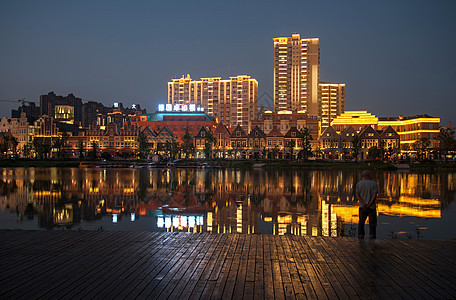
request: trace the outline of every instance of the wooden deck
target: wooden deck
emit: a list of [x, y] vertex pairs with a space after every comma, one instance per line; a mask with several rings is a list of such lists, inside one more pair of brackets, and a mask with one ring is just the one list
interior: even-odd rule
[[124, 232], [68, 231], [0, 231], [0, 299], [77, 299], [81, 298], [94, 299], [221, 299], [298, 299], [315, 298], [321, 299], [376, 298], [456, 298], [456, 241], [425, 241], [394, 239], [383, 239], [372, 242], [348, 238], [304, 237], [263, 235]]

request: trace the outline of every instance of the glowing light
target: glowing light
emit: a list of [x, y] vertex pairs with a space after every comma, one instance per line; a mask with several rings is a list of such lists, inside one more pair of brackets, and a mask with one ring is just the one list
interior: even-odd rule
[[166, 217], [165, 220], [165, 228], [171, 228], [171, 219], [170, 217]]
[[182, 216], [181, 219], [181, 226], [183, 227], [187, 227], [187, 218], [186, 216]]
[[195, 217], [193, 216], [189, 216], [188, 224], [190, 228], [196, 227], [195, 226]]
[[158, 107], [158, 111], [162, 112], [165, 111], [165, 105], [163, 104], [159, 104]]
[[165, 109], [167, 112], [171, 112], [172, 110], [172, 104], [166, 104]]
[[175, 228], [179, 227], [179, 217], [175, 216], [174, 218], [173, 216], [172, 224], [173, 222], [173, 227], [175, 227]]
[[117, 223], [118, 222], [118, 218], [117, 214], [113, 214], [112, 217], [112, 221], [113, 223]]
[[134, 222], [135, 220], [135, 213], [131, 213], [130, 218], [131, 222]]
[[163, 216], [159, 216], [157, 219], [157, 227], [159, 228], [163, 228], [164, 226], [164, 220]]

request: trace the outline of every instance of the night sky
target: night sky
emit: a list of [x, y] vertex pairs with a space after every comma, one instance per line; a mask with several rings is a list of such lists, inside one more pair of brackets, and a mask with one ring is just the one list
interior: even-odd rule
[[[273, 94], [273, 37], [289, 36], [296, 31], [303, 38], [318, 37], [320, 41], [320, 80], [346, 84], [346, 110], [366, 110], [378, 116], [416, 115], [425, 113], [441, 118], [441, 125], [456, 124], [456, 99], [455, 95], [456, 69], [456, 1], [295, 1], [163, 1], [156, 3], [141, 1], [6, 1], [0, 0], [0, 99], [14, 101], [21, 98], [39, 103], [39, 96], [52, 91], [59, 95], [74, 94], [85, 101], [96, 100], [110, 107], [115, 100], [127, 106], [137, 103], [151, 112], [167, 100], [167, 82], [188, 73], [195, 79], [211, 76], [220, 76], [225, 79], [231, 76], [247, 74], [258, 80], [260, 103], [266, 106], [273, 103], [263, 93]], [[11, 108], [18, 108], [18, 103], [0, 102], [0, 116], [11, 116]]]

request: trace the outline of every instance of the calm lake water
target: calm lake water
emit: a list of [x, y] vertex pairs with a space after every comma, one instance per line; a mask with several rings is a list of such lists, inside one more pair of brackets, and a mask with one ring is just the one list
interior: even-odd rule
[[[167, 231], [286, 234], [335, 236], [355, 236], [358, 219], [358, 205], [353, 196], [354, 185], [360, 178], [361, 171], [343, 170], [286, 170], [184, 169], [42, 168], [0, 168], [0, 229], [102, 230], [155, 231]], [[422, 173], [378, 172], [373, 174], [379, 185], [380, 190], [377, 208], [379, 216], [377, 236], [381, 238], [446, 239], [456, 238], [456, 173]]]

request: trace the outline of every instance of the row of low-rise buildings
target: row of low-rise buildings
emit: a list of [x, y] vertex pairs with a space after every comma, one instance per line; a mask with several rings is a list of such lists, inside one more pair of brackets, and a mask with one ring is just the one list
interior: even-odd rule
[[284, 111], [276, 112], [266, 111], [261, 114], [259, 119], [253, 121], [251, 131], [240, 125], [233, 128], [202, 112], [159, 112], [148, 114], [136, 114], [132, 116], [125, 116], [121, 112], [109, 117], [109, 122], [105, 125], [95, 123], [85, 130], [67, 131], [67, 124], [59, 122], [53, 118], [45, 115], [37, 119], [33, 124], [29, 124], [24, 112], [20, 118], [1, 118], [0, 123], [0, 131], [12, 134], [18, 142], [17, 149], [21, 152], [27, 144], [33, 144], [33, 140], [52, 147], [56, 140], [62, 137], [63, 132], [67, 132], [68, 153], [77, 158], [81, 150], [85, 152], [92, 151], [94, 143], [100, 154], [106, 152], [114, 156], [133, 155], [138, 152], [138, 137], [142, 131], [149, 141], [151, 153], [164, 154], [165, 144], [170, 141], [174, 141], [182, 145], [185, 135], [189, 135], [195, 148], [194, 157], [205, 157], [204, 151], [208, 132], [209, 130], [217, 142], [213, 145], [213, 155], [222, 158], [260, 158], [271, 157], [271, 151], [278, 151], [274, 157], [298, 157], [302, 146], [301, 130], [307, 128], [312, 138], [310, 142], [313, 150], [321, 150], [325, 157], [338, 158], [349, 157], [353, 152], [353, 139], [356, 134], [360, 139], [362, 159], [366, 157], [369, 149], [373, 147], [397, 150], [411, 144], [424, 137], [429, 139], [431, 148], [438, 148], [439, 119], [424, 115], [411, 117], [379, 118], [365, 111], [349, 111], [334, 119], [330, 126], [321, 133], [320, 120], [302, 112]]

